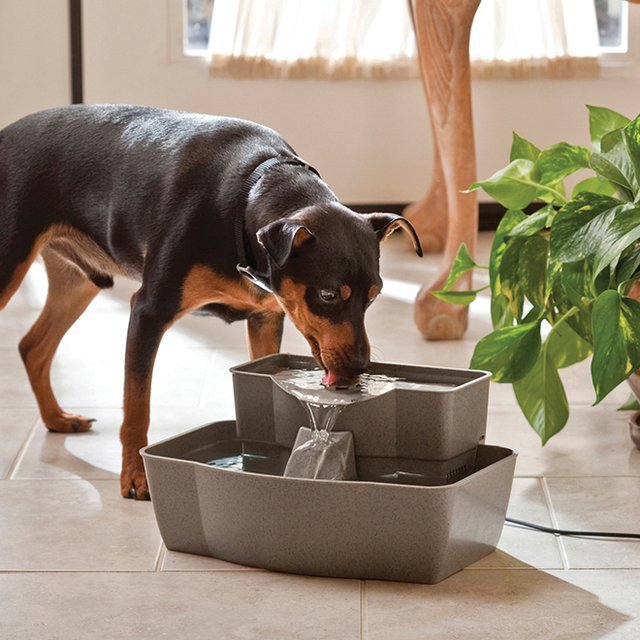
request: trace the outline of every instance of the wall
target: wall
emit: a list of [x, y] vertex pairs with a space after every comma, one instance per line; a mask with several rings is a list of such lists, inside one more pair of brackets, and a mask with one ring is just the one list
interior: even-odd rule
[[[346, 202], [405, 202], [420, 197], [428, 184], [431, 167], [431, 138], [422, 86], [417, 82], [240, 81], [210, 78], [203, 61], [183, 59], [179, 54], [179, 0], [84, 0], [85, 94], [86, 102], [122, 102], [148, 104], [249, 118], [273, 127], [282, 133], [303, 157], [315, 164], [340, 197]], [[631, 52], [625, 65], [605, 68], [601, 79], [561, 81], [475, 81], [472, 89], [479, 175], [484, 178], [506, 163], [512, 129], [542, 146], [561, 140], [588, 145], [585, 103], [609, 106], [631, 116], [640, 111], [640, 42], [640, 6], [630, 6]], [[68, 101], [66, 0], [1, 0], [0, 5], [0, 78], [3, 96], [0, 106], [0, 125], [38, 107]]]
[[20, 117], [36, 110], [69, 102], [70, 90], [68, 13], [66, 0], [0, 0], [0, 128]]

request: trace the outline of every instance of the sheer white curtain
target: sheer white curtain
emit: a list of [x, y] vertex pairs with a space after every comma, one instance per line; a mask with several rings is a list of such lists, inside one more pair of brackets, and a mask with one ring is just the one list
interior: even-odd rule
[[[335, 79], [418, 77], [416, 47], [408, 0], [215, 0], [209, 44], [210, 67], [213, 74], [240, 77], [330, 78]], [[530, 77], [537, 76], [567, 77], [597, 74], [598, 33], [593, 0], [482, 0], [472, 30], [470, 50], [475, 77]]]
[[209, 50], [212, 71], [242, 76], [353, 78], [399, 77], [415, 75], [416, 64], [415, 59], [416, 51], [411, 20], [404, 0], [215, 0], [212, 21]]
[[572, 77], [598, 74], [598, 30], [594, 0], [482, 0], [473, 23], [470, 46], [474, 77]]

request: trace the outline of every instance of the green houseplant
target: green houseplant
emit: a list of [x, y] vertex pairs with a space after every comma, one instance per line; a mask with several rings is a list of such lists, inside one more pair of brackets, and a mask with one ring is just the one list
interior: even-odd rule
[[[479, 291], [455, 291], [456, 280], [471, 268], [488, 268], [493, 331], [477, 343], [470, 366], [491, 371], [495, 382], [511, 383], [522, 412], [544, 443], [564, 427], [570, 412], [559, 370], [592, 356], [591, 373], [597, 404], [640, 366], [640, 303], [634, 296], [640, 281], [640, 116], [633, 121], [607, 108], [588, 106], [592, 150], [562, 142], [542, 150], [514, 133], [509, 164], [489, 178], [470, 185], [470, 190], [481, 188], [508, 209], [495, 234], [488, 267], [481, 267], [473, 261], [464, 244], [459, 250], [444, 288], [433, 295], [451, 303], [470, 304]], [[584, 169], [591, 174], [576, 184], [569, 196], [564, 185], [565, 178]], [[534, 202], [541, 207], [529, 216], [523, 210]]]

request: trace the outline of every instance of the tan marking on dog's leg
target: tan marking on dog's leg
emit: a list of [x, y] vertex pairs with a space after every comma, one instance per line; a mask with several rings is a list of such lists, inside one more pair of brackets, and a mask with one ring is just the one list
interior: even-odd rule
[[249, 353], [251, 360], [280, 352], [284, 320], [284, 313], [269, 313], [251, 317], [247, 319], [247, 335]]
[[121, 493], [123, 497], [139, 500], [150, 500], [143, 462], [138, 450], [147, 445], [147, 436], [150, 420], [150, 403], [153, 366], [162, 337], [171, 324], [163, 324], [140, 308], [144, 303], [140, 291], [132, 298], [132, 311], [128, 328], [125, 368], [124, 417], [120, 432], [120, 439], [123, 446], [123, 462], [121, 476]]
[[89, 430], [92, 421], [81, 416], [67, 413], [62, 410], [57, 402], [51, 387], [50, 374], [51, 363], [61, 339], [86, 308], [100, 290], [83, 273], [51, 251], [46, 248], [41, 252], [49, 280], [49, 287], [45, 305], [38, 319], [19, 344], [19, 349], [45, 425], [52, 431], [61, 432], [75, 432]]
[[147, 436], [150, 420], [150, 410], [151, 378], [141, 382], [133, 381], [130, 375], [125, 374], [124, 409], [124, 419], [120, 431], [120, 439], [123, 446], [123, 459], [121, 477], [121, 493], [123, 497], [139, 500], [146, 500], [150, 498], [143, 462], [139, 452], [141, 448], [147, 445]]

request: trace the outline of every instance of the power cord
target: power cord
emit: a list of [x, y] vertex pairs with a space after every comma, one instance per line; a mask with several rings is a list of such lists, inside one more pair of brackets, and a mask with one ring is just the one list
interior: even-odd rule
[[605, 532], [597, 531], [578, 531], [548, 527], [513, 518], [507, 517], [504, 519], [508, 523], [540, 531], [557, 535], [603, 538], [636, 539], [640, 539], [640, 534], [636, 533]]

